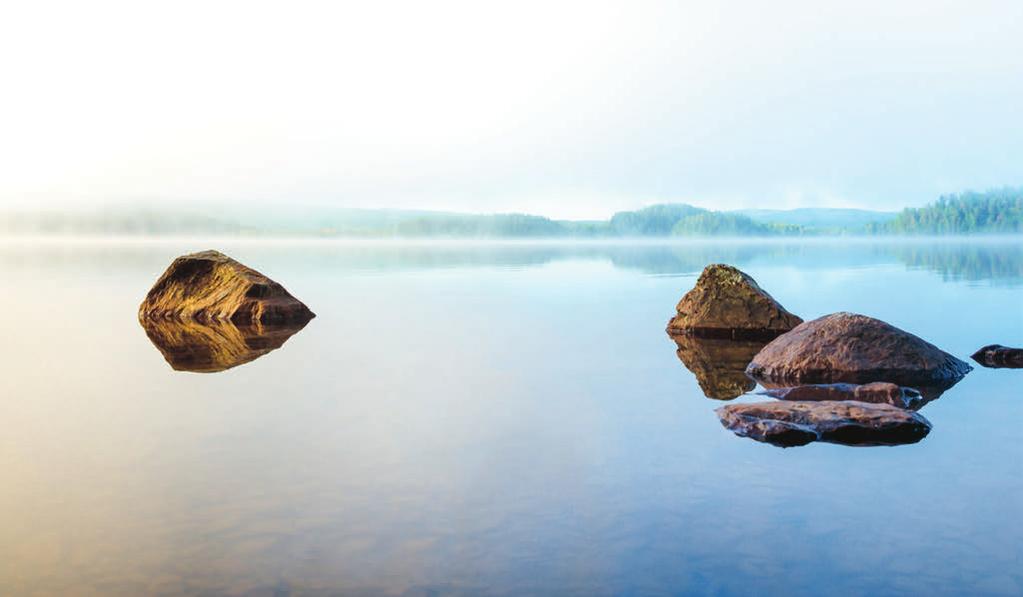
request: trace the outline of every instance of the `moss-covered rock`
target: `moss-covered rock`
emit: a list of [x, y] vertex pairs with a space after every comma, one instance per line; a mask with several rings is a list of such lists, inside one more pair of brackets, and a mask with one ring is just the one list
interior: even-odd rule
[[705, 337], [759, 339], [769, 339], [788, 331], [802, 323], [802, 319], [788, 311], [769, 294], [761, 288], [753, 278], [732, 266], [721, 264], [712, 264], [704, 269], [694, 288], [683, 296], [676, 308], [677, 314], [668, 322], [668, 330], [670, 334], [686, 333]]

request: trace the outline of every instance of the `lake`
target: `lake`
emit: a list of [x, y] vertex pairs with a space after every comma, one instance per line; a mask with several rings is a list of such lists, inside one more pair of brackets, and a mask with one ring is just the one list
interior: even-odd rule
[[[723, 428], [713, 410], [725, 403], [686, 366], [664, 328], [677, 303], [707, 263], [729, 262], [750, 274], [789, 310], [808, 320], [836, 311], [863, 312], [910, 331], [963, 359], [985, 344], [1023, 345], [1023, 244], [1018, 239], [876, 242], [853, 240], [786, 242], [592, 243], [221, 241], [4, 241], [0, 246], [6, 344], [0, 387], [0, 471], [0, 594], [403, 595], [941, 595], [1017, 595], [1023, 592], [1023, 371], [977, 367], [962, 381], [919, 411], [934, 427], [920, 443], [889, 447], [855, 447], [824, 443], [784, 449], [740, 437]], [[146, 292], [175, 255], [218, 248], [280, 282], [318, 316], [278, 347], [222, 372], [175, 371], [138, 322], [135, 313]], [[747, 393], [737, 401], [767, 400]]]

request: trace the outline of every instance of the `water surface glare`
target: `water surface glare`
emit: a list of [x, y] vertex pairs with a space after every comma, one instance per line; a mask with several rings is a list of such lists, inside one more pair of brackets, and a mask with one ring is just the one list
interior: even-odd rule
[[[6, 476], [0, 495], [0, 594], [404, 595], [495, 594], [1017, 595], [1023, 592], [1023, 466], [1021, 370], [975, 368], [962, 382], [920, 410], [934, 429], [916, 445], [865, 448], [817, 443], [785, 450], [736, 436], [721, 426], [713, 409], [753, 386], [713, 367], [720, 353], [741, 361], [743, 351], [690, 347], [707, 367], [701, 380], [686, 368], [664, 328], [676, 303], [708, 262], [729, 262], [749, 273], [789, 310], [807, 319], [842, 310], [872, 315], [918, 335], [962, 359], [986, 344], [1023, 345], [1023, 244], [1006, 239], [985, 241], [620, 244], [514, 243], [6, 242], [0, 245], [5, 341], [0, 382], [0, 468]], [[175, 370], [135, 318], [140, 300], [174, 256], [215, 247], [277, 280], [319, 315], [283, 343], [206, 374]]]

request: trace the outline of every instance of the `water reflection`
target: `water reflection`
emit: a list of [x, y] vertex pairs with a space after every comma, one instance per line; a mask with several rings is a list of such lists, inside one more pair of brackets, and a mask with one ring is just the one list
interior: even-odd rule
[[[1023, 520], [1011, 507], [977, 508], [985, 496], [1023, 496], [1023, 445], [1011, 417], [1019, 411], [1018, 379], [1011, 370], [979, 370], [922, 413], [938, 429], [916, 446], [860, 450], [827, 444], [783, 453], [720, 427], [712, 408], [761, 399], [747, 395], [726, 403], [705, 399], [662, 330], [686, 280], [612, 268], [603, 256], [575, 255], [546, 267], [517, 267], [540, 255], [523, 249], [406, 249], [382, 247], [182, 243], [0, 250], [9, 343], [0, 388], [5, 430], [0, 459], [6, 482], [0, 496], [0, 594], [415, 594], [436, 593], [575, 594], [693, 594], [710, 577], [718, 594], [889, 594], [893, 585], [918, 594], [1011, 592], [1023, 584], [1018, 559]], [[216, 375], [176, 374], [156, 352], [133, 317], [143, 293], [174, 256], [213, 245], [265, 270], [283, 272], [290, 290], [331, 312], [261, 361]], [[749, 256], [763, 285], [806, 317], [844, 309], [876, 314], [962, 356], [992, 341], [1012, 342], [1023, 329], [1023, 288], [948, 282], [879, 254], [869, 268], [822, 249], [816, 263], [797, 254]], [[507, 328], [499, 340], [481, 340], [496, 318]]]
[[704, 338], [683, 334], [670, 336], [677, 346], [677, 356], [686, 368], [694, 374], [701, 389], [707, 398], [719, 400], [731, 400], [755, 389], [757, 383], [745, 374], [745, 369], [755, 356], [768, 342], [758, 341]]
[[973, 282], [991, 280], [1001, 284], [1014, 285], [1023, 281], [1023, 244], [1018, 240], [998, 244], [974, 243], [959, 241], [926, 244], [912, 243], [897, 244], [886, 249], [913, 270], [919, 269], [939, 274], [946, 281], [957, 281], [962, 280]]
[[918, 410], [927, 404], [938, 399], [947, 391], [960, 382], [962, 378], [952, 379], [925, 385], [900, 383], [896, 380], [875, 374], [870, 374], [859, 377], [849, 376], [837, 380], [830, 376], [817, 377], [812, 375], [801, 377], [798, 381], [792, 380], [776, 380], [765, 378], [755, 378], [757, 383], [769, 390], [777, 390], [801, 385], [814, 384], [846, 383], [863, 384], [875, 382], [891, 382], [908, 387], [919, 392], [921, 398], [914, 401], [910, 408], [914, 410]]
[[[483, 267], [513, 269], [534, 267], [565, 260], [595, 260], [611, 262], [616, 268], [657, 275], [697, 274], [709, 263], [722, 262], [741, 267], [767, 263], [813, 271], [842, 267], [853, 268], [890, 264], [932, 272], [946, 281], [990, 281], [1000, 285], [1014, 286], [1023, 283], [1023, 244], [1016, 238], [954, 239], [820, 239], [769, 241], [763, 240], [724, 240], [644, 242], [432, 242], [344, 241], [260, 243], [227, 240], [217, 245], [240, 252], [271, 267], [283, 259], [289, 266], [319, 271], [325, 268], [340, 270], [382, 272]], [[81, 270], [92, 267], [105, 272], [114, 266], [152, 269], [172, 255], [190, 250], [197, 243], [191, 242], [182, 248], [169, 241], [140, 242], [126, 252], [124, 244], [112, 239], [108, 242], [26, 243], [11, 242], [0, 245], [0, 266], [16, 270], [61, 266]], [[302, 254], [301, 263], [294, 262], [295, 252]]]
[[192, 321], [156, 320], [142, 320], [141, 324], [150, 340], [174, 370], [207, 373], [220, 372], [255, 360], [279, 348], [292, 336], [305, 327], [307, 322], [282, 325], [259, 325], [237, 326], [229, 322], [205, 324]]

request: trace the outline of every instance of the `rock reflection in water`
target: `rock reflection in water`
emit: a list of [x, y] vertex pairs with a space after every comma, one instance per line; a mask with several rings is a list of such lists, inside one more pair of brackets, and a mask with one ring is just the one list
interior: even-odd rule
[[151, 319], [140, 322], [149, 338], [174, 370], [207, 373], [220, 372], [252, 361], [280, 347], [293, 335], [305, 327], [306, 322], [294, 324], [237, 326], [229, 322], [203, 324], [193, 321], [181, 321], [166, 319]]
[[[766, 378], [755, 378], [756, 382], [766, 390], [769, 396], [771, 391], [785, 390], [790, 388], [812, 384], [851, 383], [849, 384], [866, 384], [892, 381], [884, 375], [865, 374], [861, 376], [848, 375], [842, 378], [843, 382], [834, 382], [832, 377], [824, 376], [808, 376], [795, 380], [774, 380]], [[958, 378], [924, 385], [918, 384], [905, 386], [921, 394], [919, 398], [914, 398], [907, 407], [913, 410], [918, 410], [927, 404], [936, 400], [960, 381]]]
[[738, 340], [696, 337], [691, 335], [670, 335], [677, 346], [677, 356], [688, 370], [694, 374], [701, 389], [706, 397], [718, 400], [730, 400], [756, 389], [756, 382], [746, 375], [745, 370], [754, 357], [767, 343], [766, 341]]

